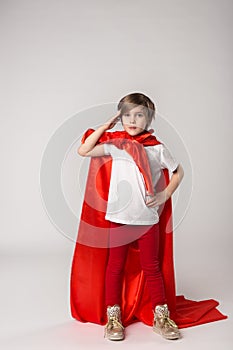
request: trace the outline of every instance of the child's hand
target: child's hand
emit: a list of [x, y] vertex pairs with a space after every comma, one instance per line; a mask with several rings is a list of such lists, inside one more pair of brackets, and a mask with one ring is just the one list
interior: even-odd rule
[[159, 192], [154, 196], [147, 196], [146, 199], [146, 204], [148, 207], [152, 207], [159, 206], [164, 203], [166, 202], [166, 201], [169, 197], [166, 190]]
[[104, 125], [105, 130], [112, 129], [117, 123], [120, 119], [121, 110], [119, 110], [116, 115], [109, 119]]

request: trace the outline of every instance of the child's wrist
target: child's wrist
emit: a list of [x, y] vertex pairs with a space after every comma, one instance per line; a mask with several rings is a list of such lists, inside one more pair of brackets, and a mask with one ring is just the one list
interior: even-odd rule
[[108, 130], [108, 125], [102, 124], [104, 125], [102, 125], [98, 128], [104, 132]]
[[171, 196], [173, 194], [168, 190], [170, 189], [165, 188], [164, 193], [165, 191], [165, 197], [167, 201]]

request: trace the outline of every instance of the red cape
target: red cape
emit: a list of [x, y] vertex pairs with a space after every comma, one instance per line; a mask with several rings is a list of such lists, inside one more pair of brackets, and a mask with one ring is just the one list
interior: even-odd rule
[[[105, 220], [105, 216], [111, 172], [112, 158], [108, 156], [91, 158], [84, 197], [81, 216], [79, 225], [77, 241], [75, 247], [71, 271], [70, 291], [71, 313], [74, 318], [83, 322], [91, 322], [103, 325], [106, 323], [105, 297], [104, 293], [105, 279], [105, 274], [108, 258], [108, 245], [109, 221]], [[185, 299], [184, 296], [176, 296], [173, 257], [172, 207], [171, 199], [169, 199], [160, 210], [160, 254], [161, 268], [163, 276], [167, 301], [171, 316], [181, 328], [202, 324], [227, 318], [216, 309], [218, 302], [212, 299], [197, 302]], [[152, 325], [153, 317], [151, 302], [144, 275], [140, 265], [139, 252], [136, 243], [131, 243], [125, 267], [122, 294], [122, 321], [125, 326], [137, 321], [141, 321], [148, 325]], [[126, 132], [105, 132], [98, 142], [105, 142], [115, 138], [130, 138]], [[136, 140], [146, 146], [160, 143], [156, 138], [148, 133], [144, 133]], [[157, 187], [157, 191], [161, 191], [169, 182], [169, 172], [165, 169]], [[82, 143], [92, 133], [94, 129], [89, 129], [83, 136]]]

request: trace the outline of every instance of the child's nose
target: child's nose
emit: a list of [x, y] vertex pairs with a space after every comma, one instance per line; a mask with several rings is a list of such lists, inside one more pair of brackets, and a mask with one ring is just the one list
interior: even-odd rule
[[132, 115], [130, 117], [130, 123], [135, 123], [135, 117], [136, 116]]

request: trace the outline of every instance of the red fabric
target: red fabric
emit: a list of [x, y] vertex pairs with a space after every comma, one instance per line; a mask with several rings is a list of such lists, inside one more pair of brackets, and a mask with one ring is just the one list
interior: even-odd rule
[[[74, 318], [83, 322], [91, 322], [104, 325], [106, 321], [105, 294], [105, 277], [109, 251], [108, 244], [110, 222], [105, 220], [105, 216], [111, 172], [112, 161], [110, 156], [91, 158], [79, 227], [77, 240], [74, 252], [71, 271], [70, 292], [71, 313]], [[177, 323], [180, 328], [192, 326], [227, 318], [215, 308], [219, 304], [215, 300], [195, 301], [188, 300], [181, 296], [176, 296], [173, 257], [172, 207], [170, 198], [160, 210], [160, 219], [159, 223], [160, 233], [160, 265], [163, 276], [166, 297], [171, 316]], [[148, 325], [152, 325], [153, 317], [151, 301], [144, 274], [141, 268], [138, 248], [132, 243], [128, 251], [124, 272], [122, 294], [122, 322], [126, 326], [136, 321], [141, 321]], [[105, 132], [98, 142], [105, 142], [111, 140], [114, 144], [114, 139], [123, 138], [134, 139], [146, 146], [159, 144], [158, 140], [147, 132], [132, 138], [125, 132]], [[160, 191], [169, 183], [169, 173], [165, 168], [155, 191]], [[89, 129], [83, 136], [82, 143], [92, 133], [94, 129]]]

